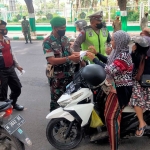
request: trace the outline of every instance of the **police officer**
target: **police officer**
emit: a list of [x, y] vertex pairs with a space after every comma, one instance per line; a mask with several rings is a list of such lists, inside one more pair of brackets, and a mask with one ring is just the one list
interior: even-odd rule
[[142, 30], [147, 27], [148, 27], [148, 14], [147, 11], [144, 15], [144, 16], [141, 20], [141, 21], [140, 25], [141, 29]]
[[69, 39], [65, 36], [66, 26], [66, 18], [56, 17], [50, 21], [50, 23], [52, 27], [52, 33], [44, 40], [43, 45], [43, 50], [48, 63], [51, 65], [54, 71], [50, 74], [54, 74], [50, 77], [50, 89], [51, 93], [50, 112], [58, 107], [57, 101], [62, 94], [64, 93], [66, 85], [70, 83], [72, 80], [72, 79], [74, 72], [73, 62], [77, 63], [81, 60], [80, 59], [79, 53], [75, 53], [71, 51], [70, 46]]
[[26, 41], [25, 45], [26, 44], [28, 43], [28, 39], [29, 40], [31, 44], [32, 44], [30, 32], [30, 27], [28, 19], [27, 21], [25, 16], [23, 16], [23, 18], [24, 19], [21, 23], [22, 27], [22, 31], [24, 35]]
[[104, 26], [102, 21], [103, 13], [104, 12], [100, 11], [96, 13], [89, 16], [88, 16], [90, 19], [90, 26], [86, 27], [86, 29], [81, 31], [81, 32], [74, 43], [73, 49], [76, 51], [80, 51], [80, 45], [82, 50], [88, 50], [89, 45], [90, 46], [94, 46], [96, 48], [97, 52], [102, 53], [100, 54], [106, 55], [105, 50], [105, 44], [110, 42], [111, 40], [110, 35], [108, 31], [105, 26]]
[[10, 99], [14, 100], [13, 101], [12, 104], [14, 109], [19, 110], [17, 111], [21, 111], [25, 108], [24, 107], [17, 104], [16, 105], [17, 99], [21, 93], [21, 84], [16, 74], [14, 67], [14, 65], [16, 66], [18, 70], [22, 71], [22, 69], [18, 64], [16, 60], [15, 62], [15, 58], [12, 53], [10, 42], [9, 38], [6, 36], [7, 32], [6, 25], [8, 24], [2, 20], [0, 20], [0, 101], [4, 101], [8, 99], [7, 98], [8, 86], [9, 86], [11, 90]]

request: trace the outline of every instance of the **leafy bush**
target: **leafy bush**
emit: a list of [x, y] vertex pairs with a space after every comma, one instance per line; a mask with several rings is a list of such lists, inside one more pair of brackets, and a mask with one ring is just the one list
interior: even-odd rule
[[132, 10], [133, 11], [128, 11], [127, 13], [128, 21], [135, 21], [139, 20], [139, 12], [134, 11]]
[[14, 22], [18, 22], [18, 19], [16, 17], [11, 20]]

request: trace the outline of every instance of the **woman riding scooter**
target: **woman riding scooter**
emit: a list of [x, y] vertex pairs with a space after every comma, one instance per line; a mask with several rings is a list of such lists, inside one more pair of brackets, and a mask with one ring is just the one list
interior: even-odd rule
[[[107, 60], [107, 57], [103, 57], [103, 62], [108, 64], [104, 64], [105, 70], [107, 74], [107, 79], [111, 84], [114, 83], [115, 85], [116, 91], [113, 87], [109, 94], [106, 101], [105, 110], [105, 119], [109, 135], [111, 147], [111, 150], [118, 150], [118, 143], [120, 127], [121, 116], [122, 110], [129, 102], [132, 92], [132, 71], [133, 67], [132, 63], [132, 59], [130, 54], [128, 45], [130, 41], [130, 37], [126, 32], [119, 30], [121, 31], [118, 31], [113, 34], [111, 42], [113, 50]], [[88, 52], [87, 55], [88, 57]]]

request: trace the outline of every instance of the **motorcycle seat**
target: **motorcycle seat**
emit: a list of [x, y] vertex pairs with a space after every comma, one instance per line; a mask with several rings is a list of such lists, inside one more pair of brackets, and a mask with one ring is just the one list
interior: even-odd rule
[[0, 111], [9, 105], [9, 103], [5, 102], [0, 102]]

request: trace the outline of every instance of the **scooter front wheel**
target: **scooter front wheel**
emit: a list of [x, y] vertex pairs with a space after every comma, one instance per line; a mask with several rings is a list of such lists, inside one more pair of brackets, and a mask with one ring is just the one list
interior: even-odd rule
[[0, 150], [4, 150], [2, 149], [7, 150], [25, 150], [25, 148], [24, 144], [12, 135], [10, 135], [7, 131], [2, 128], [0, 128]]
[[64, 118], [58, 118], [56, 119], [52, 119], [47, 126], [46, 133], [47, 138], [50, 144], [54, 147], [60, 150], [69, 150], [75, 148], [81, 142], [83, 135], [82, 137], [81, 127], [79, 123], [74, 121], [71, 127], [67, 136], [66, 138], [65, 135], [69, 128], [71, 122], [67, 120]]

